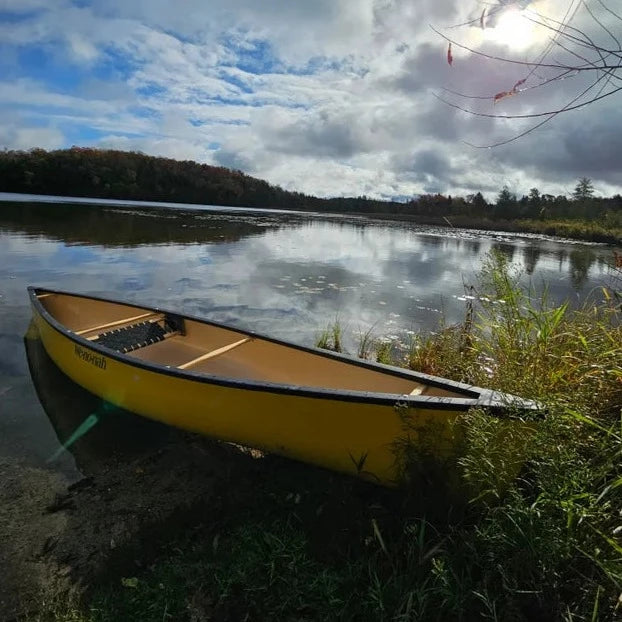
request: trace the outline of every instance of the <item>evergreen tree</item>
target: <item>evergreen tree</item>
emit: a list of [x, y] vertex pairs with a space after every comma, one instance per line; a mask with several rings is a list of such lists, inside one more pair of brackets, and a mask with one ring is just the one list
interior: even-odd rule
[[584, 201], [592, 198], [594, 193], [593, 185], [590, 179], [586, 177], [582, 177], [579, 181], [576, 186], [573, 193], [573, 198], [578, 201]]
[[517, 216], [517, 202], [516, 195], [512, 193], [507, 186], [504, 186], [497, 198], [495, 209], [495, 216], [502, 218], [511, 218]]

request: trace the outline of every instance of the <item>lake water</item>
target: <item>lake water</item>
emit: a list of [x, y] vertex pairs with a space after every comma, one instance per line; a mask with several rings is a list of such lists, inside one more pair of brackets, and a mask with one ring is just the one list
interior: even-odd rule
[[[122, 299], [177, 310], [307, 345], [313, 344], [321, 330], [337, 318], [345, 329], [347, 348], [354, 354], [357, 336], [371, 328], [376, 336], [406, 339], [417, 330], [435, 330], [443, 316], [448, 323], [462, 320], [465, 307], [465, 284], [472, 284], [488, 252], [498, 248], [523, 270], [538, 292], [546, 281], [551, 299], [576, 304], [608, 281], [612, 248], [530, 236], [427, 227], [357, 217], [220, 208], [109, 202], [103, 205], [86, 200], [68, 205], [50, 197], [43, 203], [14, 202], [17, 196], [0, 196], [0, 214], [0, 457], [18, 458], [30, 464], [43, 465], [59, 446], [55, 431], [40, 404], [29, 373], [23, 338], [31, 319], [25, 287], [34, 285]], [[72, 458], [66, 454], [54, 461], [54, 468], [73, 469]]]

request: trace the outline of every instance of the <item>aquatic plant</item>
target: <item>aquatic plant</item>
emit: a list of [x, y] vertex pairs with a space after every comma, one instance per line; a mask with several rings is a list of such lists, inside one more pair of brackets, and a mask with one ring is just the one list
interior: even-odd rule
[[326, 326], [318, 336], [315, 341], [315, 346], [320, 348], [337, 352], [343, 352], [343, 335], [344, 331], [338, 316], [334, 321]]

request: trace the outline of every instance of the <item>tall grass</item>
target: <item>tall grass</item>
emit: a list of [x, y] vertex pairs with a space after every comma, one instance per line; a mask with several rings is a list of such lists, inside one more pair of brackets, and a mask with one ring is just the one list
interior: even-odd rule
[[[358, 357], [364, 359], [375, 359], [378, 363], [389, 364], [394, 363], [393, 355], [395, 348], [393, 343], [389, 340], [381, 338], [377, 338], [374, 334], [375, 326], [372, 326], [366, 330], [359, 329], [358, 335], [358, 339], [356, 343]], [[316, 347], [337, 352], [346, 352], [343, 343], [345, 330], [338, 317], [334, 322], [327, 325], [316, 338], [315, 343]]]
[[317, 337], [315, 343], [316, 347], [337, 352], [343, 352], [343, 330], [344, 330], [338, 317], [333, 322], [327, 325]]
[[536, 399], [545, 406], [549, 414], [530, 440], [530, 459], [520, 479], [507, 491], [496, 485], [489, 448], [496, 429], [493, 420], [478, 412], [469, 415], [466, 451], [461, 461], [464, 477], [493, 493], [494, 504], [475, 507], [469, 523], [457, 526], [448, 537], [452, 544], [443, 557], [452, 578], [462, 577], [455, 589], [468, 593], [464, 609], [492, 619], [614, 619], [622, 610], [622, 316], [612, 290], [602, 289], [598, 299], [578, 310], [549, 303], [546, 296], [534, 303], [533, 293], [520, 288], [518, 275], [501, 255], [490, 256], [477, 284], [480, 303], [470, 319], [461, 326], [443, 328], [437, 334], [417, 337], [408, 362], [415, 369]]
[[489, 257], [479, 277], [479, 285], [474, 290], [479, 300], [477, 308], [468, 310], [467, 319], [463, 325], [442, 328], [437, 334], [416, 337], [408, 363], [413, 369], [442, 375], [543, 401], [550, 406], [570, 406], [601, 416], [622, 405], [622, 388], [618, 376], [622, 357], [622, 316], [610, 289], [597, 292], [599, 298], [591, 301], [579, 310], [570, 310], [567, 304], [551, 305], [545, 292], [539, 297], [519, 285], [520, 274], [508, 264], [503, 255], [494, 254]]
[[[418, 519], [403, 520], [402, 529], [378, 545], [377, 557], [370, 561], [370, 592], [378, 619], [405, 620], [429, 619], [548, 620], [614, 620], [622, 616], [622, 312], [620, 308], [620, 278], [597, 292], [592, 300], [579, 310], [551, 303], [546, 294], [539, 296], [520, 286], [520, 274], [499, 253], [489, 256], [474, 288], [475, 302], [469, 303], [463, 324], [440, 327], [436, 333], [415, 336], [406, 363], [410, 368], [539, 400], [548, 414], [521, 443], [528, 446], [528, 460], [516, 481], [508, 488], [499, 460], [512, 460], [511, 449], [500, 458], [499, 439], [505, 442], [505, 449], [520, 445], [521, 427], [503, 428], [503, 422], [475, 410], [464, 419], [465, 445], [460, 462], [461, 478], [478, 494], [464, 510], [448, 519], [451, 509], [446, 498], [426, 499], [417, 505]], [[423, 496], [420, 487], [413, 496]]]
[[374, 348], [375, 339], [374, 336], [374, 332], [375, 326], [373, 325], [365, 331], [363, 329], [359, 329], [358, 340], [357, 357], [364, 359], [369, 359], [372, 355]]

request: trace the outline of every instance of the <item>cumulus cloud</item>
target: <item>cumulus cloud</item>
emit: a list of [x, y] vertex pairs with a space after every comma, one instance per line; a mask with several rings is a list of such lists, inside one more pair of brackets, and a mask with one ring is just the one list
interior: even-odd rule
[[[465, 143], [487, 145], [530, 128], [531, 121], [491, 119], [469, 115], [443, 103], [435, 95], [479, 113], [523, 114], [562, 106], [587, 84], [579, 75], [492, 104], [492, 95], [510, 87], [525, 76], [524, 66], [483, 59], [455, 46], [453, 66], [446, 62], [446, 43], [428, 27], [430, 23], [442, 29], [478, 17], [480, 5], [449, 0], [326, 0], [257, 2], [253, 0], [187, 0], [182, 4], [161, 0], [1, 1], [4, 20], [0, 25], [4, 63], [0, 64], [0, 105], [6, 113], [0, 132], [0, 147], [56, 147], [80, 144], [141, 150], [146, 153], [207, 162], [239, 169], [290, 189], [321, 195], [409, 196], [423, 192], [467, 193], [481, 190], [490, 195], [507, 183], [520, 193], [537, 184], [544, 192], [561, 192], [578, 176], [589, 175], [610, 191], [622, 188], [622, 175], [617, 165], [622, 153], [619, 133], [612, 131], [622, 120], [622, 110], [613, 98], [585, 110], [567, 114], [521, 140], [496, 149], [475, 149]], [[488, 38], [477, 23], [443, 31], [467, 46], [480, 46], [489, 53], [524, 60], [534, 58], [544, 39], [532, 46], [508, 47], [508, 41]], [[575, 23], [597, 37], [600, 27], [583, 11]], [[539, 0], [541, 12], [561, 10], [552, 0]], [[620, 31], [620, 24], [601, 11], [608, 29]], [[500, 12], [488, 21], [490, 31], [500, 17]], [[484, 96], [488, 99], [468, 99], [455, 94]]]
[[21, 149], [25, 150], [34, 148], [53, 149], [61, 147], [65, 142], [65, 138], [61, 131], [55, 128], [47, 127], [32, 127], [12, 125], [0, 125], [0, 144], [10, 144], [16, 149]]
[[181, 160], [188, 160], [205, 161], [208, 156], [208, 150], [202, 145], [187, 140], [172, 138], [152, 138], [132, 137], [116, 135], [104, 135], [98, 142], [98, 147], [127, 151], [136, 151], [153, 155]]

